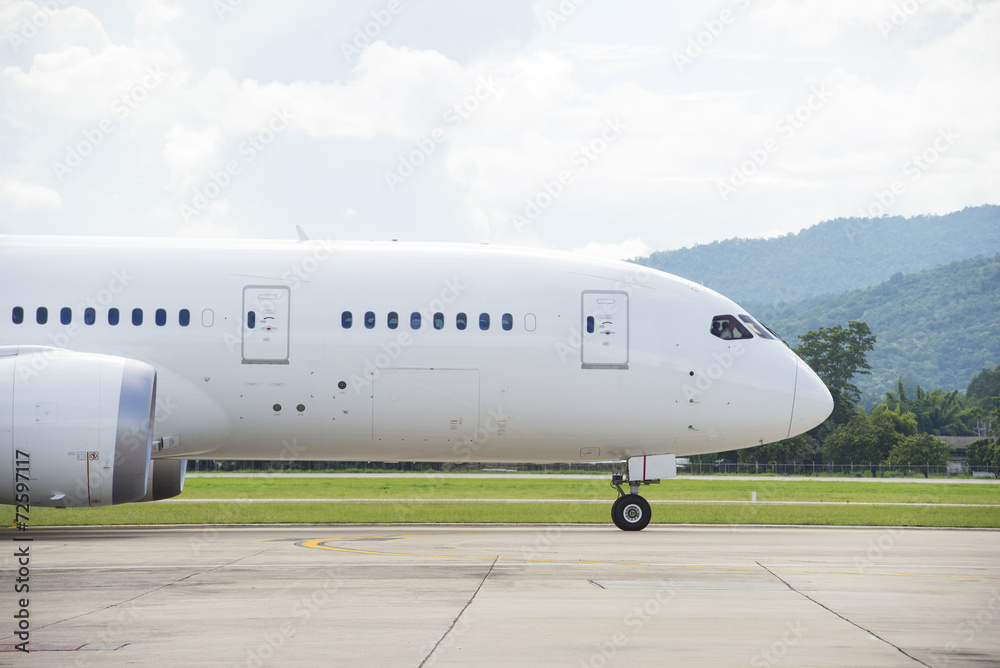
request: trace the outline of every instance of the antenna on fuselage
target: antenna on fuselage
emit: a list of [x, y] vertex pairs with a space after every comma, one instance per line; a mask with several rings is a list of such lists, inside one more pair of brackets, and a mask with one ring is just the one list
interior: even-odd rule
[[299, 241], [306, 241], [310, 240], [308, 236], [300, 226], [298, 225], [295, 226]]

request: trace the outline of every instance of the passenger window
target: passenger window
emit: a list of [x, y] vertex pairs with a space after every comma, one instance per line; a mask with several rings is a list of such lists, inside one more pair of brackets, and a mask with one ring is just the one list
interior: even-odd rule
[[467, 325], [467, 315], [464, 313], [458, 313], [456, 316], [456, 327], [458, 330], [462, 330], [466, 329]]
[[376, 322], [376, 318], [374, 312], [369, 311], [365, 313], [364, 324], [365, 328], [370, 329], [374, 329]]
[[111, 308], [108, 312], [108, 324], [113, 326], [117, 326], [119, 324], [120, 318], [119, 310], [116, 308]]
[[399, 322], [399, 320], [397, 312], [389, 312], [387, 319], [387, 324], [390, 329], [397, 329]]
[[753, 336], [747, 328], [735, 317], [731, 315], [720, 315], [713, 318], [711, 329], [711, 333], [715, 336], [725, 340], [736, 339], [752, 338]]
[[502, 317], [502, 329], [506, 331], [511, 331], [513, 324], [513, 319], [511, 313], [505, 313]]
[[155, 322], [157, 326], [164, 326], [166, 323], [166, 310], [161, 308], [156, 310], [155, 315]]
[[86, 325], [91, 326], [96, 323], [96, 310], [91, 307], [87, 307], [84, 312], [84, 321]]
[[481, 330], [488, 330], [490, 326], [490, 317], [488, 313], [481, 313], [479, 317], [479, 326]]
[[38, 307], [36, 311], [36, 323], [42, 325], [47, 323], [48, 316], [48, 312], [46, 307]]
[[341, 319], [343, 329], [350, 329], [353, 323], [353, 319], [352, 312], [348, 311], [343, 311]]
[[185, 327], [189, 326], [190, 322], [190, 311], [187, 309], [180, 309], [178, 316], [178, 322], [180, 326]]
[[443, 329], [444, 325], [444, 315], [440, 312], [436, 312], [433, 317], [433, 323], [434, 329], [439, 330]]
[[60, 313], [60, 320], [61, 324], [66, 325], [71, 324], [72, 320], [72, 310], [68, 307], [62, 307]]
[[410, 323], [411, 329], [415, 330], [421, 328], [421, 316], [419, 312], [411, 312]]
[[131, 321], [134, 326], [140, 326], [143, 321], [143, 314], [142, 309], [138, 308], [132, 309]]
[[23, 307], [18, 306], [13, 308], [12, 313], [12, 320], [14, 324], [22, 324], [24, 319], [24, 311]]

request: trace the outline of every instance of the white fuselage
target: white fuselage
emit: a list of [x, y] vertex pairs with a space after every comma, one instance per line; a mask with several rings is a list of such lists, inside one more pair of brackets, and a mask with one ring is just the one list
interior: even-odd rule
[[[738, 305], [713, 291], [674, 276], [629, 263], [601, 261], [565, 254], [468, 245], [380, 243], [202, 241], [80, 238], [0, 237], [0, 346], [43, 346], [136, 359], [156, 370], [155, 458], [230, 459], [574, 462], [623, 459], [634, 455], [711, 453], [766, 443], [806, 431], [826, 419], [833, 404], [822, 382], [780, 340], [758, 336], [728, 340], [712, 334], [713, 318], [746, 314]], [[389, 328], [389, 313], [398, 313], [398, 327]], [[119, 324], [109, 324], [111, 309], [117, 309]], [[489, 329], [480, 328], [481, 313], [489, 316]]]

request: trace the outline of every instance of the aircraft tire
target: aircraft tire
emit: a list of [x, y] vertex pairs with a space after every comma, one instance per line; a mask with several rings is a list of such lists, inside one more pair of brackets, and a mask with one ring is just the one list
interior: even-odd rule
[[644, 529], [648, 524], [651, 518], [651, 510], [648, 502], [642, 497], [636, 494], [628, 494], [618, 498], [612, 506], [612, 518], [615, 525], [620, 529], [626, 531], [638, 531]]

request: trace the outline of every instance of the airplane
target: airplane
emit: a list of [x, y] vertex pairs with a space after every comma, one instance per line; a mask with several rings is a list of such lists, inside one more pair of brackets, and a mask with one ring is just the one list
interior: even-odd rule
[[696, 283], [637, 264], [588, 258], [576, 254], [488, 245], [431, 243], [0, 236], [0, 405], [11, 408], [0, 415], [0, 503], [60, 507], [99, 506], [170, 498], [182, 492], [187, 459], [457, 462], [620, 462], [611, 520], [622, 530], [642, 530], [651, 519], [649, 505], [639, 487], [676, 476], [676, 458], [764, 444], [800, 434], [822, 423], [832, 411], [832, 397], [823, 382], [789, 347], [733, 301]]

